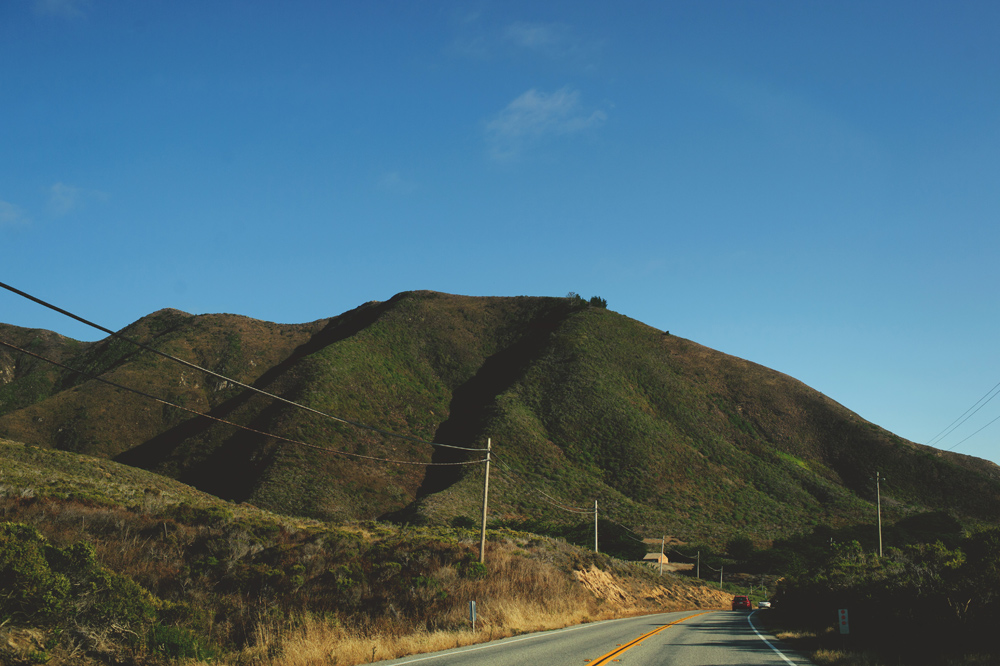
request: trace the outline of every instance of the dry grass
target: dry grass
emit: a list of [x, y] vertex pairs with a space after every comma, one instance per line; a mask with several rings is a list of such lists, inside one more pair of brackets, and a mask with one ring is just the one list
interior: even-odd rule
[[[0, 520], [35, 525], [53, 544], [62, 547], [82, 540], [93, 545], [101, 565], [133, 579], [163, 601], [160, 625], [182, 630], [177, 646], [197, 640], [215, 654], [211, 663], [232, 666], [350, 665], [455, 647], [598, 620], [666, 610], [725, 607], [730, 596], [674, 575], [660, 577], [643, 565], [626, 563], [576, 548], [566, 542], [508, 530], [489, 530], [486, 569], [473, 567], [479, 541], [468, 531], [407, 528], [376, 524], [341, 527], [272, 523], [266, 513], [253, 519], [184, 523], [202, 514], [171, 516], [77, 501], [0, 496]], [[51, 666], [80, 663], [74, 645], [67, 639], [45, 651]], [[472, 631], [467, 617], [469, 600], [477, 601], [477, 631]], [[162, 663], [162, 657], [150, 652], [134, 655], [138, 664]], [[27, 639], [10, 648], [11, 654], [39, 649]], [[294, 585], [290, 574], [297, 569], [301, 578]]]
[[[493, 545], [489, 577], [479, 580], [463, 579], [443, 568], [439, 573], [452, 601], [432, 623], [441, 629], [414, 626], [384, 618], [364, 627], [353, 626], [337, 617], [302, 613], [258, 626], [252, 645], [212, 663], [234, 666], [349, 666], [469, 645], [531, 632], [554, 629], [598, 620], [672, 609], [721, 607], [730, 597], [720, 592], [692, 584], [682, 584], [673, 577], [662, 579], [646, 576], [641, 568], [622, 565], [622, 572], [608, 572], [592, 566], [586, 571], [567, 571], [553, 562], [527, 556], [513, 543], [500, 543]], [[473, 633], [467, 617], [469, 599], [477, 600], [477, 626]]]
[[788, 644], [801, 653], [806, 655], [818, 666], [883, 666], [884, 662], [880, 661], [874, 653], [844, 649], [837, 646], [843, 639], [834, 633], [832, 626], [821, 632], [783, 627], [774, 621], [774, 615], [766, 614], [764, 623], [777, 639]]
[[774, 622], [772, 617], [763, 624], [780, 640], [806, 656], [817, 666], [896, 666], [902, 664], [913, 666], [918, 663], [922, 665], [945, 666], [964, 666], [998, 664], [996, 656], [983, 654], [933, 655], [925, 655], [916, 662], [906, 657], [881, 655], [871, 650], [847, 649], [842, 638], [832, 626], [821, 632], [805, 630], [784, 628]]
[[[259, 627], [254, 645], [218, 663], [240, 666], [347, 666], [464, 646], [523, 633], [529, 630], [501, 629], [490, 623], [477, 623], [477, 629], [431, 631], [421, 630], [407, 634], [400, 634], [389, 627], [369, 632], [344, 627], [334, 619], [307, 615], [294, 617], [283, 624]], [[544, 628], [547, 623], [531, 616], [532, 609], [527, 608], [513, 609], [505, 608], [507, 619], [530, 618], [528, 625]], [[566, 626], [554, 621], [552, 626]]]
[[[478, 615], [476, 630], [470, 628], [434, 631], [418, 630], [412, 633], [400, 633], [389, 626], [367, 631], [346, 628], [334, 618], [317, 617], [307, 614], [294, 617], [282, 623], [258, 627], [254, 645], [230, 657], [212, 663], [236, 666], [348, 666], [465, 646], [527, 633], [565, 627], [597, 619], [580, 609], [566, 609], [561, 612], [555, 612], [538, 603], [504, 600], [491, 607], [491, 612]], [[599, 615], [617, 616], [621, 613], [610, 609]], [[463, 616], [462, 620], [468, 626], [468, 619]]]
[[884, 662], [878, 659], [873, 653], [842, 650], [821, 649], [809, 654], [811, 660], [819, 666], [883, 666]]

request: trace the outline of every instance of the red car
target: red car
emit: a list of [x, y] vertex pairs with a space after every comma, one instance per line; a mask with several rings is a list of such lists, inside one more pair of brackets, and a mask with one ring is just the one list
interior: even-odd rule
[[752, 609], [752, 605], [750, 600], [748, 596], [742, 595], [738, 595], [733, 597], [732, 604], [732, 610], [748, 610]]

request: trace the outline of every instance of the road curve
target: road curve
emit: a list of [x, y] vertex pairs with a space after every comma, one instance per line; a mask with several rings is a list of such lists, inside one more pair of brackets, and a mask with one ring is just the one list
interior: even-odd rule
[[810, 666], [811, 662], [799, 655], [781, 647], [774, 638], [764, 632], [751, 613], [739, 611], [687, 611], [652, 615], [580, 625], [564, 629], [530, 634], [466, 647], [378, 662], [383, 666], [519, 666], [531, 665], [552, 666], [693, 666]]

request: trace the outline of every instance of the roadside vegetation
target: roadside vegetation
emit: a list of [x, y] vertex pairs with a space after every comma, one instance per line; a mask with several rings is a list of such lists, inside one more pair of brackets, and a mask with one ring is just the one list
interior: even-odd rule
[[[774, 631], [813, 656], [815, 663], [835, 666], [912, 664], [933, 665], [997, 663], [1000, 656], [995, 640], [995, 628], [1000, 622], [1000, 529], [992, 526], [967, 530], [945, 514], [932, 513], [902, 521], [886, 531], [888, 546], [879, 557], [874, 526], [863, 534], [857, 529], [838, 531], [825, 530], [798, 541], [799, 558], [779, 585], [774, 598], [774, 609], [765, 615]], [[840, 635], [838, 610], [848, 610], [849, 635]]]
[[[23, 665], [212, 663], [239, 666], [293, 666], [315, 664], [355, 664], [634, 613], [698, 607], [723, 607], [729, 597], [679, 576], [656, 577], [649, 568], [588, 551], [559, 540], [507, 529], [488, 530], [487, 563], [478, 563], [478, 531], [465, 528], [407, 527], [369, 521], [339, 524], [290, 518], [211, 498], [172, 481], [105, 461], [3, 442], [0, 472], [0, 664]], [[477, 600], [478, 620], [475, 633], [468, 622], [468, 601]], [[100, 478], [88, 484], [88, 465], [101, 469]]]
[[[613, 615], [676, 607], [727, 607], [733, 593], [780, 588], [773, 616], [827, 648], [892, 659], [892, 641], [920, 646], [913, 606], [966, 639], [961, 650], [984, 651], [971, 629], [996, 620], [993, 528], [1000, 513], [1000, 469], [992, 463], [907, 442], [786, 375], [616, 314], [602, 298], [475, 298], [428, 292], [408, 292], [309, 324], [279, 325], [232, 315], [192, 315], [164, 309], [126, 327], [125, 336], [337, 418], [297, 409], [112, 338], [90, 343], [0, 324], [4, 340], [68, 366], [60, 368], [14, 350], [0, 349], [0, 435], [27, 444], [0, 441], [0, 567], [0, 660], [12, 663], [157, 663], [179, 658], [237, 665], [351, 663]], [[671, 561], [700, 566], [702, 580], [723, 578], [722, 591], [620, 562], [642, 557], [643, 539], [673, 536]], [[477, 522], [485, 470], [481, 452], [430, 445], [480, 446], [492, 441], [487, 565], [479, 567]], [[825, 643], [835, 605], [850, 602], [859, 628], [850, 645]], [[893, 481], [880, 494], [887, 555], [874, 559], [875, 470]], [[481, 626], [474, 636], [466, 626], [467, 601], [479, 604]], [[97, 376], [166, 400], [168, 406], [96, 380]], [[601, 555], [590, 554], [596, 501]], [[923, 649], [920, 657], [952, 658]]]
[[[615, 616], [687, 608], [727, 608], [733, 594], [753, 593], [754, 601], [773, 600], [774, 609], [761, 614], [773, 631], [819, 663], [831, 666], [995, 663], [990, 631], [1000, 619], [1000, 531], [993, 527], [967, 527], [945, 512], [929, 512], [884, 525], [885, 556], [878, 558], [876, 526], [817, 527], [806, 533], [764, 543], [739, 534], [720, 546], [694, 542], [667, 547], [674, 566], [700, 555], [702, 581], [693, 580], [693, 570], [658, 577], [656, 567], [634, 565], [608, 554], [636, 560], [646, 548], [615, 523], [601, 522], [601, 555], [591, 552], [591, 524], [497, 523], [488, 531], [487, 564], [478, 563], [478, 533], [466, 519], [448, 527], [406, 526], [370, 521], [332, 523], [272, 514], [249, 505], [223, 501], [163, 477], [104, 460], [0, 441], [0, 662], [13, 665], [214, 663], [236, 666], [293, 666], [330, 663], [355, 664]], [[849, 608], [852, 633], [847, 641], [834, 629], [837, 609]], [[478, 627], [473, 633], [467, 616], [469, 600], [478, 601]]]

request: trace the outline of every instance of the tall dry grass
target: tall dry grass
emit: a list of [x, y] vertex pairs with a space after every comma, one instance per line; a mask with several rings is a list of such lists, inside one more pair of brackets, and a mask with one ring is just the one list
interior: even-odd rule
[[382, 626], [365, 629], [348, 628], [335, 618], [307, 614], [297, 615], [282, 622], [258, 625], [254, 645], [220, 661], [212, 662], [240, 666], [347, 666], [464, 646], [535, 631], [565, 627], [591, 618], [587, 614], [578, 610], [563, 614], [547, 611], [542, 604], [519, 603], [507, 600], [496, 605], [489, 620], [483, 614], [477, 618], [476, 631], [472, 630], [467, 618], [462, 618], [467, 628], [430, 631], [421, 627], [405, 633], [402, 627]]
[[[174, 633], [134, 654], [124, 644], [115, 649], [140, 663], [162, 663], [158, 650], [189, 649], [196, 643], [214, 654], [211, 663], [232, 666], [350, 665], [443, 649], [629, 614], [694, 607], [705, 601], [703, 588], [670, 576], [668, 585], [646, 569], [582, 550], [565, 542], [507, 530], [489, 531], [486, 569], [475, 564], [479, 540], [464, 531], [372, 525], [364, 527], [288, 528], [262, 520], [210, 522], [178, 514], [177, 518], [118, 507], [92, 506], [73, 501], [0, 499], [0, 519], [33, 524], [59, 547], [82, 541], [94, 545], [100, 565], [134, 580], [162, 600], [156, 623]], [[478, 618], [474, 632], [467, 617], [471, 600], [477, 601]], [[49, 651], [50, 656], [72, 653], [68, 643]]]
[[[474, 644], [530, 632], [558, 628], [627, 613], [628, 609], [607, 606], [574, 579], [570, 572], [554, 563], [526, 556], [512, 544], [495, 544], [491, 553], [489, 576], [478, 580], [462, 578], [450, 567], [444, 567], [435, 574], [452, 601], [440, 616], [422, 626], [415, 626], [385, 618], [362, 627], [349, 626], [350, 618], [299, 613], [285, 619], [259, 624], [252, 645], [215, 663], [235, 666], [349, 666]], [[473, 632], [468, 616], [468, 600], [477, 601], [477, 625]]]

